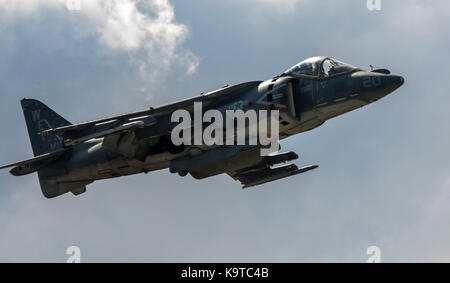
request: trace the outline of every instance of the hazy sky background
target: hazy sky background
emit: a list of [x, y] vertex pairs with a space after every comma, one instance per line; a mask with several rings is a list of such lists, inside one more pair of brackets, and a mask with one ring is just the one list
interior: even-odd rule
[[292, 137], [282, 143], [283, 149], [300, 153], [300, 165], [318, 163], [320, 169], [245, 191], [240, 189], [240, 184], [225, 175], [199, 181], [170, 174], [168, 170], [98, 182], [89, 185], [87, 193], [77, 197], [69, 194], [50, 200], [42, 196], [36, 174], [18, 178], [11, 176], [6, 169], [0, 172], [0, 261], [47, 261], [66, 262], [66, 248], [75, 244], [81, 248], [82, 261], [171, 261], [344, 262], [365, 262], [367, 246], [380, 246], [383, 261], [450, 261], [450, 130], [449, 58], [450, 34], [449, 27], [450, 1], [382, 0], [382, 11], [368, 11], [365, 0], [332, 1], [292, 0], [254, 0], [240, 1], [184, 0], [116, 1], [98, 0], [82, 1], [81, 11], [68, 11], [63, 0], [0, 0], [0, 96], [1, 130], [0, 164], [31, 158], [32, 153], [19, 101], [24, 97], [40, 99], [71, 122], [79, 122], [145, 108], [192, 96], [230, 84], [270, 78], [306, 58], [317, 55], [328, 55], [368, 70], [370, 64], [402, 75], [407, 79], [404, 86], [383, 100], [330, 121], [314, 131]]

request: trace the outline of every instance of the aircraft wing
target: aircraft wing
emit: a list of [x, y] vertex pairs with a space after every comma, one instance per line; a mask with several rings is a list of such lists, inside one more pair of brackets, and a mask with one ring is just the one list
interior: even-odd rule
[[[88, 122], [47, 130], [38, 134], [45, 136], [50, 136], [57, 135], [61, 137], [65, 146], [72, 146], [96, 138], [104, 138], [104, 145], [128, 157], [134, 157], [140, 146], [140, 140], [147, 138], [160, 136], [169, 134], [171, 130], [170, 125], [170, 115], [173, 111], [181, 109], [193, 112], [194, 102], [203, 102], [203, 107], [207, 107], [213, 104], [220, 104], [223, 97], [228, 99], [231, 97], [260, 84], [260, 81], [253, 81], [232, 86], [226, 86], [220, 89], [195, 97], [175, 102], [146, 110], [136, 112]], [[149, 128], [150, 126], [152, 130], [144, 130]], [[135, 134], [139, 131], [139, 135]]]
[[[226, 86], [221, 89], [210, 92], [206, 94], [191, 98], [156, 107], [155, 108], [151, 107], [149, 109], [107, 118], [92, 121], [46, 130], [38, 134], [45, 136], [58, 135], [62, 136], [66, 133], [79, 131], [96, 125], [101, 125], [118, 121], [143, 121], [145, 126], [152, 125], [154, 120], [150, 117], [167, 113], [180, 109], [193, 108], [193, 102], [208, 102], [221, 96], [230, 95], [236, 93], [252, 86], [258, 85], [262, 81], [254, 81], [231, 86]], [[145, 122], [144, 117], [149, 120]]]

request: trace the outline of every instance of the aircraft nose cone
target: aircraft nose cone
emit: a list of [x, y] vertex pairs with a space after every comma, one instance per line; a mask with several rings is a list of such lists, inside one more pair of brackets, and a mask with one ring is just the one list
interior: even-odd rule
[[351, 81], [352, 91], [355, 93], [361, 94], [363, 96], [370, 102], [376, 101], [388, 95], [393, 92], [400, 87], [405, 83], [405, 79], [401, 76], [397, 75], [372, 72], [357, 72], [352, 75], [353, 80]]
[[389, 75], [385, 77], [385, 83], [384, 81], [385, 87], [385, 91], [388, 93], [390, 93], [394, 91], [404, 84], [405, 80], [402, 76], [394, 75]]
[[391, 81], [392, 79], [392, 83], [398, 87], [399, 87], [404, 84], [405, 81], [403, 77], [401, 76], [393, 75]]
[[402, 76], [394, 75], [390, 75], [388, 81], [388, 82], [391, 86], [395, 87], [395, 89], [403, 85], [405, 81], [403, 77]]

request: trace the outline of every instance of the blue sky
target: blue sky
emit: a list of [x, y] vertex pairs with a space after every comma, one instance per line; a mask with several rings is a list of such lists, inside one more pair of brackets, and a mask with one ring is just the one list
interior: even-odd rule
[[0, 261], [66, 261], [66, 247], [76, 245], [81, 248], [82, 261], [245, 261], [292, 262], [365, 261], [367, 246], [380, 246], [383, 261], [450, 261], [450, 213], [449, 132], [448, 128], [450, 96], [447, 91], [450, 35], [448, 29], [449, 1], [383, 0], [381, 11], [368, 11], [366, 1], [254, 0], [241, 1], [181, 0], [136, 1], [128, 0], [82, 2], [81, 11], [67, 11], [63, 0], [0, 0], [0, 112], [3, 118], [0, 154], [3, 163], [30, 158], [32, 154], [19, 102], [23, 97], [40, 99], [73, 123], [145, 108], [196, 95], [228, 84], [270, 78], [306, 58], [317, 55], [327, 55], [363, 68], [375, 67], [388, 68], [406, 78], [405, 86], [377, 103], [329, 121], [314, 131], [292, 137], [282, 143], [283, 149], [300, 153], [300, 165], [316, 163], [321, 167], [315, 171], [245, 191], [227, 175], [200, 181], [169, 174], [169, 170], [98, 182], [89, 186], [86, 194], [76, 197], [68, 194], [50, 201], [42, 197], [36, 175], [15, 178], [6, 171], [0, 172]]

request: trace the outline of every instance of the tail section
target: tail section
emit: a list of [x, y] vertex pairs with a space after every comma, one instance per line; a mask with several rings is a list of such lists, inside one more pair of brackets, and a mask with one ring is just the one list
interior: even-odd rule
[[21, 102], [33, 151], [35, 157], [33, 158], [0, 167], [0, 170], [5, 168], [14, 167], [10, 172], [15, 176], [21, 176], [36, 172], [38, 173], [41, 189], [45, 197], [52, 198], [70, 192], [76, 195], [84, 193], [86, 189], [86, 185], [92, 183], [92, 181], [57, 183], [54, 177], [57, 176], [60, 170], [54, 166], [49, 166], [54, 161], [60, 158], [72, 148], [64, 148], [62, 140], [59, 136], [42, 136], [37, 133], [50, 129], [72, 125], [68, 121], [39, 101], [32, 99], [23, 99]]
[[21, 103], [25, 118], [34, 156], [38, 156], [56, 151], [62, 149], [63, 147], [62, 139], [58, 136], [51, 136], [45, 137], [37, 134], [48, 129], [72, 125], [72, 124], [52, 110], [40, 101], [32, 99], [22, 99]]

